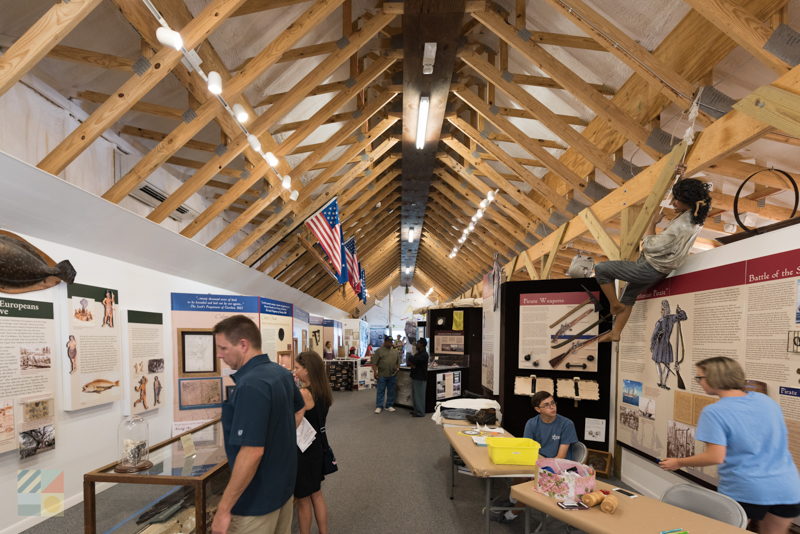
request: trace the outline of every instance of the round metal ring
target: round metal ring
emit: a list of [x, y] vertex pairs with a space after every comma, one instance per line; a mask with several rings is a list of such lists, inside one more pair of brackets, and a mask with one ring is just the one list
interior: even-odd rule
[[794, 217], [797, 211], [800, 200], [800, 194], [797, 183], [791, 175], [784, 171], [779, 169], [769, 168], [771, 169], [762, 169], [755, 172], [748, 176], [740, 185], [735, 195], [733, 210], [735, 219], [740, 228], [747, 232], [752, 232], [757, 231], [747, 227], [742, 221], [739, 215], [739, 202], [740, 194], [745, 184], [753, 177], [762, 172], [774, 172], [779, 173], [788, 179], [793, 188], [794, 194], [794, 205], [790, 219]]

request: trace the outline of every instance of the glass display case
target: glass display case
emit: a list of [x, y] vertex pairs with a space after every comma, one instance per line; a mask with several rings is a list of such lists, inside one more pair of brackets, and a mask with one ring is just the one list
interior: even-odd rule
[[211, 519], [229, 477], [220, 420], [215, 419], [184, 433], [154, 445], [148, 449], [145, 456], [153, 465], [149, 469], [128, 473], [115, 472], [119, 460], [84, 474], [84, 533], [96, 534], [96, 483], [134, 484], [175, 487], [147, 509], [136, 512], [126, 520], [127, 525], [121, 525], [117, 532], [194, 532], [199, 534], [209, 532]]

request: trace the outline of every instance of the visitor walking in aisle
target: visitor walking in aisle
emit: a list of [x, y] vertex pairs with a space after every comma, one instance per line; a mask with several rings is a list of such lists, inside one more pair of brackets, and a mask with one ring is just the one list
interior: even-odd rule
[[415, 417], [424, 417], [426, 412], [425, 407], [425, 395], [427, 384], [428, 356], [427, 349], [427, 340], [421, 337], [416, 344], [416, 352], [408, 359], [411, 369], [410, 374], [412, 382], [412, 401], [413, 407], [411, 415]]
[[[577, 435], [574, 424], [569, 418], [557, 414], [556, 400], [548, 391], [540, 391], [531, 396], [531, 404], [537, 414], [526, 422], [522, 437], [532, 439], [540, 444], [539, 456], [547, 458], [569, 458], [571, 444], [578, 442]], [[517, 514], [509, 510], [504, 512], [492, 512], [490, 519], [497, 522], [506, 523], [516, 520]], [[518, 503], [510, 497], [493, 502], [493, 505], [500, 507], [512, 507]], [[518, 478], [514, 483], [519, 483]]]
[[303, 415], [317, 433], [316, 437], [305, 451], [298, 451], [298, 467], [294, 493], [300, 534], [311, 534], [312, 510], [317, 523], [319, 534], [328, 534], [328, 510], [321, 488], [321, 482], [325, 478], [323, 472], [324, 452], [327, 447], [326, 420], [329, 409], [332, 404], [332, 392], [323, 360], [316, 352], [311, 351], [298, 354], [294, 375], [301, 384], [301, 392], [304, 402]]
[[371, 361], [374, 376], [377, 381], [376, 400], [376, 407], [373, 413], [380, 414], [384, 407], [384, 397], [386, 397], [385, 404], [386, 410], [390, 412], [395, 412], [394, 404], [396, 396], [396, 388], [397, 374], [399, 371], [400, 361], [398, 351], [393, 348], [392, 338], [389, 336], [384, 336], [384, 344], [373, 353]]
[[335, 356], [332, 349], [332, 345], [331, 341], [326, 341], [324, 345], [323, 352], [323, 358], [326, 360], [332, 360], [336, 357]]
[[[618, 341], [622, 331], [629, 318], [638, 295], [659, 282], [683, 264], [711, 208], [710, 185], [696, 179], [684, 179], [677, 182], [672, 189], [672, 204], [678, 215], [670, 223], [664, 231], [656, 235], [655, 228], [661, 217], [654, 217], [649, 225], [641, 247], [642, 253], [636, 262], [623, 260], [602, 262], [595, 266], [595, 276], [603, 292], [609, 301], [614, 319], [612, 330], [600, 336], [597, 342]], [[614, 281], [621, 280], [628, 282], [621, 298], [617, 298]]]
[[218, 357], [236, 372], [231, 377], [236, 385], [230, 397], [222, 405], [222, 419], [225, 449], [231, 471], [230, 478], [220, 500], [211, 527], [212, 534], [291, 534], [292, 497], [297, 469], [296, 427], [301, 419], [304, 401], [290, 372], [260, 353], [261, 337], [258, 326], [246, 316], [236, 315], [219, 322], [213, 330]]
[[697, 425], [696, 440], [705, 442], [705, 452], [682, 458], [666, 458], [659, 463], [663, 470], [675, 470], [682, 467], [719, 465], [718, 471], [719, 479], [718, 491], [740, 502], [755, 529], [761, 534], [788, 534], [792, 520], [800, 514], [800, 476], [788, 447], [787, 429], [780, 406], [767, 395], [745, 391], [745, 373], [737, 361], [726, 357], [714, 357], [702, 360], [696, 364], [696, 379], [707, 395], [717, 395], [720, 400], [703, 408]]

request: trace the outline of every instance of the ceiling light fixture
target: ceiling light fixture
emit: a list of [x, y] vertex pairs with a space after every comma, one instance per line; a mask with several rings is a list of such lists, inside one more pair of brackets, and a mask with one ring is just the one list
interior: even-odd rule
[[183, 41], [180, 33], [166, 26], [161, 26], [156, 31], [156, 38], [162, 45], [169, 46], [180, 51], [183, 47]]
[[407, 239], [409, 243], [412, 243], [414, 241], [415, 235], [415, 231], [413, 227], [409, 229], [408, 233], [408, 237]]
[[427, 299], [430, 295], [434, 290], [435, 289], [431, 287], [426, 293], [425, 296]]
[[437, 42], [425, 42], [423, 50], [422, 67], [422, 71], [423, 75], [429, 75], [433, 73], [433, 70], [437, 48]]
[[291, 178], [289, 175], [284, 175], [282, 178], [282, 187], [287, 190], [290, 190], [292, 185]]
[[496, 195], [494, 190], [490, 190], [487, 194], [487, 195], [486, 199], [490, 202], [494, 201]]
[[238, 122], [242, 124], [246, 123], [249, 119], [249, 114], [242, 105], [237, 103], [233, 105], [233, 110], [235, 117]]
[[296, 190], [292, 190], [290, 196], [289, 195], [290, 200], [295, 201], [298, 199], [299, 195], [298, 191]]
[[248, 133], [246, 137], [247, 141], [253, 150], [260, 153], [262, 148], [261, 144], [258, 138], [253, 134]]
[[271, 152], [267, 152], [264, 154], [264, 158], [271, 167], [276, 168], [278, 167], [279, 163], [279, 161], [277, 157]]
[[419, 100], [416, 136], [416, 148], [420, 149], [424, 148], [425, 142], [425, 136], [427, 129], [428, 116], [430, 104], [430, 98], [427, 96], [422, 96]]
[[412, 267], [408, 266], [405, 268], [405, 272], [408, 276], [408, 274], [411, 274], [412, 269], [410, 268]]
[[220, 95], [222, 92], [222, 81], [221, 76], [218, 72], [214, 71], [210, 71], [207, 75], [208, 91], [215, 95]]
[[487, 199], [483, 199], [480, 203], [479, 205], [480, 209], [484, 209], [488, 206], [489, 202]]

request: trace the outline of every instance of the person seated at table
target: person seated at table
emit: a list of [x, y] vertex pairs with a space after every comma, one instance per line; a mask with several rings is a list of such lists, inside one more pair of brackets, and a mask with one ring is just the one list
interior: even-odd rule
[[[538, 414], [528, 420], [524, 428], [523, 437], [532, 439], [540, 444], [539, 456], [547, 458], [560, 458], [569, 459], [571, 445], [578, 441], [577, 435], [574, 424], [570, 419], [557, 414], [556, 400], [551, 393], [544, 391], [539, 391], [531, 397], [531, 405]], [[506, 523], [514, 521], [518, 515], [511, 510], [503, 512], [492, 512], [490, 519], [497, 522]], [[493, 502], [496, 507], [510, 507], [516, 505], [516, 501], [510, 497]], [[518, 483], [519, 479], [514, 479], [514, 483]]]
[[800, 475], [789, 450], [787, 428], [779, 405], [768, 396], [761, 393], [745, 391], [745, 374], [738, 361], [725, 357], [711, 357], [696, 363], [696, 379], [706, 394], [719, 396], [718, 401], [705, 407], [701, 412], [696, 431], [696, 440], [705, 442], [705, 452], [682, 458], [666, 458], [660, 462], [661, 469], [674, 470], [682, 467], [719, 465], [718, 471], [719, 479], [718, 491], [738, 501], [744, 509], [753, 526], [761, 534], [788, 534], [793, 518], [800, 514]]

